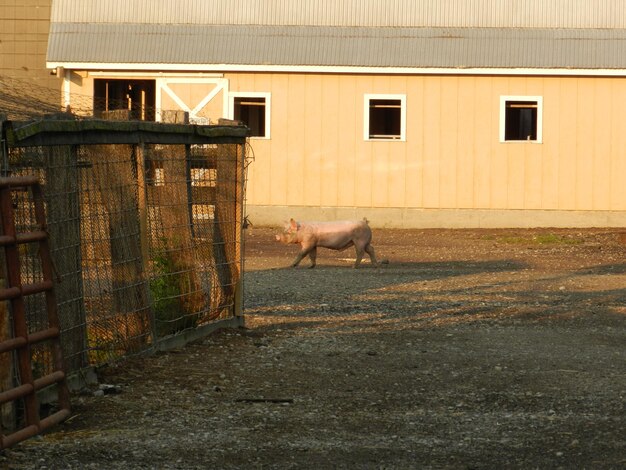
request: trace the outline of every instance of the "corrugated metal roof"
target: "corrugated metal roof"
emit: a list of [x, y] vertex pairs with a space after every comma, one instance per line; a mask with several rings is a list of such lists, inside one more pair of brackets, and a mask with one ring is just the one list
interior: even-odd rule
[[204, 64], [224, 64], [308, 66], [489, 68], [564, 68], [587, 69], [626, 69], [626, 29], [459, 28], [341, 27], [293, 26], [120, 24], [52, 23], [49, 37], [48, 60], [49, 64], [78, 63]]
[[626, 1], [622, 0], [52, 0], [52, 23], [105, 23], [228, 25], [321, 26], [404, 27], [484, 27], [591, 28], [626, 28]]

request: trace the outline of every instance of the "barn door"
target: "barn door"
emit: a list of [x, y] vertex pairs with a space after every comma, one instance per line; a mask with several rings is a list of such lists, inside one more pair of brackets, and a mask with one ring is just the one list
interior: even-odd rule
[[228, 109], [228, 79], [220, 78], [170, 78], [157, 78], [156, 106], [157, 110], [156, 121], [169, 122], [188, 122], [201, 125], [216, 124], [220, 118], [227, 117]]

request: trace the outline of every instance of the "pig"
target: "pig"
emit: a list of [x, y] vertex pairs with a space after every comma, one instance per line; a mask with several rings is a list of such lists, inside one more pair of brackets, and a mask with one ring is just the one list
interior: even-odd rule
[[371, 230], [366, 219], [359, 221], [304, 222], [297, 222], [293, 218], [285, 226], [284, 232], [276, 236], [277, 241], [287, 244], [299, 244], [301, 248], [291, 266], [296, 267], [304, 257], [308, 255], [311, 261], [310, 269], [316, 267], [317, 247], [322, 247], [341, 251], [354, 245], [356, 252], [356, 260], [354, 268], [359, 268], [364, 253], [368, 253], [372, 264], [376, 267], [377, 263], [374, 249], [371, 244], [372, 235]]

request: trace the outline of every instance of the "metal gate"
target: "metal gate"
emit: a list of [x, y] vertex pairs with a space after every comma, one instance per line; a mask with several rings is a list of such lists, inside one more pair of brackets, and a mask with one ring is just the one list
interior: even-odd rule
[[[11, 337], [0, 342], [0, 354], [11, 354], [9, 363], [16, 365], [14, 386], [0, 393], [0, 409], [3, 405], [20, 402], [23, 408], [23, 419], [17, 430], [5, 435], [0, 431], [0, 451], [33, 436], [69, 417], [70, 413], [70, 402], [59, 337], [60, 329], [53, 280], [54, 271], [48, 243], [44, 201], [40, 185], [36, 177], [0, 178], [0, 246], [4, 247], [6, 280], [4, 288], [0, 289], [0, 302], [9, 301], [11, 313], [6, 315], [10, 319], [8, 331], [12, 331]], [[34, 230], [18, 233], [13, 205], [14, 192], [30, 191], [32, 199]], [[37, 331], [30, 331], [33, 326], [28, 324], [25, 296], [44, 295], [48, 325]], [[20, 252], [29, 244], [37, 244], [40, 263], [40, 278], [22, 282]], [[42, 419], [36, 392], [50, 386], [57, 386], [59, 410]], [[52, 368], [36, 375], [33, 371], [32, 357], [33, 348], [43, 346], [42, 354], [50, 354]]]

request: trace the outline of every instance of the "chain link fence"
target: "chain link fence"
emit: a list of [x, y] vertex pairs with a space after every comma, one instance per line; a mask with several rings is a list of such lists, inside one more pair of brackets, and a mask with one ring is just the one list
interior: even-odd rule
[[[84, 109], [61, 113], [47, 94], [51, 90], [29, 89], [22, 83], [0, 77], [0, 122], [2, 126], [0, 173], [4, 176], [36, 175], [44, 188], [48, 232], [57, 281], [55, 285], [64, 357], [69, 372], [110, 362], [127, 355], [153, 349], [167, 341], [221, 322], [241, 324], [242, 241], [247, 127], [226, 121], [220, 125], [204, 126], [133, 120], [133, 113], [115, 113], [95, 118], [87, 112], [89, 97], [72, 97], [72, 103], [85, 103]], [[33, 230], [32, 204], [26, 191], [16, 194], [13, 203], [18, 230]], [[32, 248], [20, 251], [22, 276], [29, 281], [42, 276], [37, 254]], [[46, 322], [44, 301], [36, 296], [27, 300], [29, 327], [33, 332]], [[44, 374], [50, 367], [48, 354], [33, 350], [33, 368]], [[145, 111], [139, 117], [154, 116], [157, 110]]]

